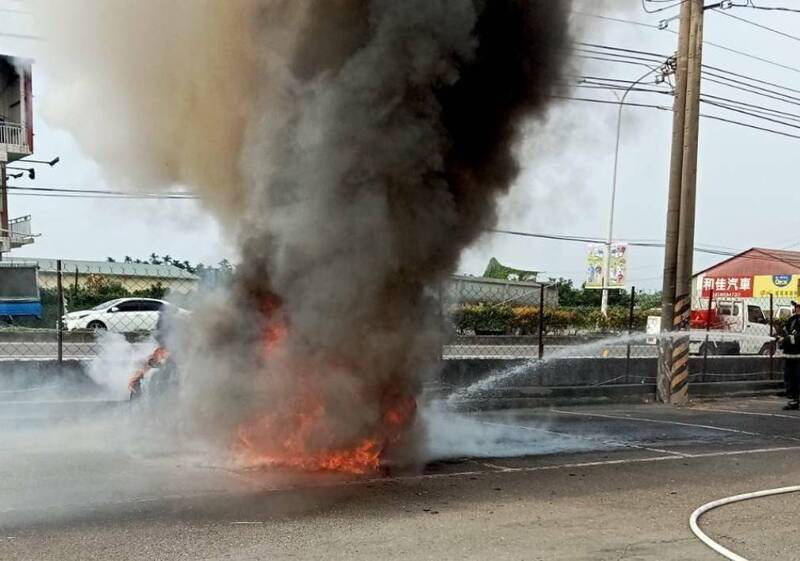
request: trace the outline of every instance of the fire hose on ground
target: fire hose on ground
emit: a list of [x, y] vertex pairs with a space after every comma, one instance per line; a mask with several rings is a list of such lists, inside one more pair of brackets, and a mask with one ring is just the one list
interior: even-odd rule
[[792, 486], [765, 490], [737, 495], [710, 502], [696, 509], [692, 514], [689, 521], [690, 527], [696, 537], [713, 550], [731, 561], [748, 561], [747, 559], [729, 550], [713, 540], [701, 530], [698, 524], [699, 518], [704, 514], [716, 508], [735, 503], [753, 499], [796, 492], [800, 492], [800, 485]]

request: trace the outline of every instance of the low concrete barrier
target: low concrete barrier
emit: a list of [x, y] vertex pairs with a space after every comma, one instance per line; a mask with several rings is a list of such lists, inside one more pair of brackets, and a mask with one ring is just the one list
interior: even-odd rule
[[[494, 379], [483, 387], [472, 392], [463, 392], [458, 401], [460, 407], [467, 409], [487, 409], [512, 408], [581, 403], [646, 402], [655, 400], [656, 392], [657, 358], [566, 358], [543, 360], [444, 360], [440, 386], [443, 394], [457, 391], [481, 381]], [[776, 394], [782, 390], [782, 359], [756, 356], [731, 357], [690, 357], [690, 397], [704, 397], [743, 395]]]
[[[657, 372], [657, 358], [619, 358], [611, 357], [606, 358], [554, 358], [541, 361], [537, 359], [505, 360], [495, 359], [459, 359], [443, 361], [441, 380], [445, 385], [461, 387], [466, 386], [490, 376], [499, 376], [497, 386], [593, 386], [611, 384], [655, 384]], [[703, 357], [690, 357], [690, 374], [692, 382], [704, 382], [750, 380], [782, 380], [783, 360], [776, 356], [770, 366], [770, 357], [754, 356], [709, 357], [704, 361]]]
[[[651, 358], [555, 358], [543, 360], [494, 360], [464, 359], [443, 361], [440, 377], [435, 392], [442, 397], [493, 377], [493, 381], [481, 390], [464, 394], [462, 400], [465, 406], [486, 408], [515, 407], [561, 403], [647, 401], [655, 399], [657, 359]], [[690, 357], [690, 396], [739, 395], [779, 392], [782, 386], [782, 359], [754, 356], [732, 357]], [[91, 399], [100, 390], [86, 372], [86, 361], [66, 360], [60, 364], [54, 360], [0, 360], [0, 402], [17, 401], [21, 392], [57, 385], [68, 390], [68, 395]]]

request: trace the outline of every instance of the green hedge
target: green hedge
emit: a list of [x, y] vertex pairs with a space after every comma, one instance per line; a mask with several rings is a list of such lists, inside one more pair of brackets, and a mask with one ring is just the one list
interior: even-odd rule
[[[539, 313], [538, 307], [513, 307], [505, 305], [476, 304], [457, 307], [451, 314], [451, 321], [458, 332], [486, 332], [522, 335], [538, 333]], [[606, 332], [627, 331], [629, 322], [629, 309], [622, 307], [611, 307], [606, 319], [597, 308], [561, 308], [544, 310], [544, 332], [551, 334], [565, 334], [589, 331]], [[646, 327], [647, 317], [654, 314], [653, 310], [634, 309], [633, 326], [634, 331], [644, 331]]]

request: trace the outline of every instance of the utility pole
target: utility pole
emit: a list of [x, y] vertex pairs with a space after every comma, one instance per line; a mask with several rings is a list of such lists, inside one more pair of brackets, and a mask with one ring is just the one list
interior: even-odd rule
[[[2, 232], [0, 232], [0, 238], [4, 237], [9, 235], [9, 217], [8, 208], [7, 183], [6, 162], [1, 160], [0, 161], [0, 228], [2, 228]], [[0, 261], [2, 261], [4, 248], [0, 245]]]
[[657, 386], [658, 399], [666, 403], [683, 404], [688, 400], [688, 380], [689, 340], [688, 332], [675, 338], [668, 332], [688, 330], [691, 309], [692, 277], [694, 242], [696, 180], [699, 128], [700, 85], [701, 81], [704, 1], [700, 0], [687, 0], [681, 5], [677, 68], [676, 97], [674, 107], [672, 152], [671, 157], [662, 299], [661, 329], [664, 334], [660, 341]]

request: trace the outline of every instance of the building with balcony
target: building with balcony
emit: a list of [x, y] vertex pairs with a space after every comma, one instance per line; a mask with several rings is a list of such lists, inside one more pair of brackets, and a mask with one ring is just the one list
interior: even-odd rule
[[32, 155], [33, 149], [32, 88], [31, 67], [30, 61], [7, 56], [0, 55], [0, 164], [8, 163]]

